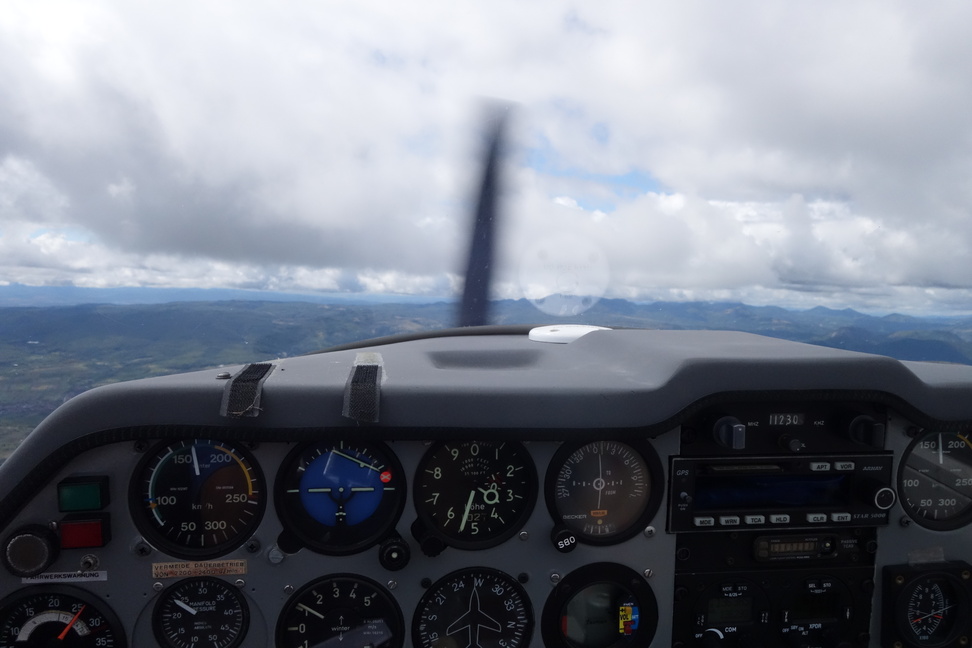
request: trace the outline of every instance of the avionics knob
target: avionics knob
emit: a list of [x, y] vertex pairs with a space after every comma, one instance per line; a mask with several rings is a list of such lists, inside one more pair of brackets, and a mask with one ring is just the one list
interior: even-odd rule
[[44, 571], [57, 559], [59, 552], [59, 542], [55, 533], [47, 527], [40, 525], [28, 525], [18, 529], [5, 539], [3, 546], [2, 560], [5, 566], [12, 575], [23, 577], [29, 577], [37, 575]]
[[867, 415], [858, 415], [852, 419], [848, 425], [847, 434], [851, 440], [864, 445], [879, 448], [883, 448], [885, 444], [886, 427], [884, 423], [880, 423], [871, 416]]
[[575, 533], [562, 525], [557, 525], [551, 532], [551, 541], [555, 549], [561, 553], [568, 553], [574, 550], [577, 545], [577, 539]]
[[383, 542], [382, 542], [379, 548], [379, 560], [381, 565], [386, 569], [390, 571], [397, 571], [403, 569], [408, 563], [410, 559], [410, 548], [407, 542], [397, 533]]
[[731, 416], [724, 416], [716, 421], [713, 427], [713, 434], [714, 440], [722, 446], [736, 450], [744, 449], [746, 445], [746, 425], [736, 418]]
[[714, 628], [709, 628], [704, 631], [698, 644], [704, 648], [723, 648], [726, 644], [724, 634], [720, 631]]

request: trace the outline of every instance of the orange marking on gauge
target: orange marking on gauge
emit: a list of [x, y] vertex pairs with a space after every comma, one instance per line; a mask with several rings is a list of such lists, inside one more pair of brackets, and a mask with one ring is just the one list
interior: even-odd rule
[[597, 518], [604, 517], [608, 515], [608, 511], [606, 510], [592, 510], [591, 512], [591, 516]]

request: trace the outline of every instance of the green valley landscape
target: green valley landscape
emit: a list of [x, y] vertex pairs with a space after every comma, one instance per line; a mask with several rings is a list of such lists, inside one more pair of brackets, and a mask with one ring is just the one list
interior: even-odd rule
[[[120, 381], [303, 354], [362, 339], [446, 328], [455, 321], [454, 303], [393, 303], [379, 304], [228, 300], [140, 304], [98, 304], [0, 307], [0, 456], [6, 456], [34, 426], [65, 400], [95, 386]], [[603, 299], [584, 315], [583, 322], [619, 327], [739, 330], [845, 349], [877, 353], [909, 360], [926, 360], [972, 364], [972, 320], [967, 318], [927, 319], [894, 315], [875, 317], [848, 310], [812, 309], [805, 312], [732, 303], [662, 303], [642, 304]], [[493, 321], [497, 324], [531, 324], [572, 323], [578, 320], [546, 315], [526, 300], [495, 302]]]

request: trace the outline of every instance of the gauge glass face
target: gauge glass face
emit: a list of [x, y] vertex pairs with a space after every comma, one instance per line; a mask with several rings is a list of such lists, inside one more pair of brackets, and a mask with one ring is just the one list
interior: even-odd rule
[[546, 492], [548, 507], [555, 522], [563, 525], [575, 533], [580, 540], [594, 544], [608, 544], [629, 538], [646, 524], [652, 492], [651, 471], [643, 455], [630, 445], [615, 441], [598, 441], [581, 445], [565, 445], [560, 448], [552, 461], [546, 480]]
[[340, 442], [319, 442], [298, 447], [287, 458], [278, 477], [276, 490], [278, 510], [285, 528], [296, 536], [301, 544], [323, 553], [348, 554], [366, 549], [381, 540], [397, 522], [403, 510], [406, 492], [405, 474], [396, 457], [384, 443], [354, 443]]
[[153, 628], [156, 638], [162, 646], [173, 648], [192, 648], [196, 646], [206, 646], [210, 648], [235, 648], [242, 643], [249, 625], [249, 609], [241, 593], [228, 583], [214, 578], [202, 577], [183, 580], [162, 591], [153, 613]]
[[510, 576], [500, 571], [483, 567], [474, 567], [453, 572], [433, 584], [423, 596], [416, 610], [412, 627], [413, 645], [425, 648], [450, 648], [458, 646], [478, 646], [482, 648], [515, 648], [529, 645], [533, 627], [533, 613], [528, 597], [520, 584]]
[[402, 648], [404, 641], [404, 622], [399, 606], [387, 591], [375, 582], [363, 577], [351, 575], [336, 575], [313, 581], [296, 592], [288, 601], [278, 620], [276, 638], [277, 648], [304, 648], [308, 646], [339, 646], [343, 648]]
[[541, 632], [546, 648], [630, 648], [650, 645], [658, 626], [657, 600], [644, 578], [629, 568], [616, 563], [592, 563], [575, 570], [562, 579], [551, 593], [543, 609]]
[[903, 614], [899, 614], [899, 625], [910, 643], [915, 645], [936, 646], [944, 645], [954, 639], [958, 629], [957, 622], [968, 614], [968, 598], [949, 577], [941, 574], [918, 577], [907, 585], [898, 598], [899, 612], [903, 604]]
[[42, 586], [24, 590], [5, 599], [0, 605], [0, 645], [22, 648], [44, 648], [55, 645], [64, 648], [126, 648], [125, 632], [118, 619], [106, 605], [86, 592], [66, 587], [57, 588]]
[[240, 546], [252, 533], [261, 520], [265, 505], [265, 491], [262, 477], [251, 454], [238, 446], [226, 442], [205, 440], [187, 440], [161, 446], [150, 452], [137, 471], [132, 483], [131, 507], [133, 516], [140, 530], [153, 544], [173, 555], [183, 558], [209, 558], [219, 556]]
[[537, 490], [536, 471], [531, 457], [521, 443], [507, 441], [467, 441], [434, 444], [421, 460], [416, 473], [414, 491], [416, 510], [423, 523], [448, 544], [463, 549], [481, 549], [497, 545], [513, 536], [527, 520], [534, 506]]
[[958, 528], [972, 521], [972, 438], [963, 434], [933, 431], [917, 437], [906, 451], [899, 474], [899, 490], [904, 508], [918, 524], [937, 530], [948, 530]]

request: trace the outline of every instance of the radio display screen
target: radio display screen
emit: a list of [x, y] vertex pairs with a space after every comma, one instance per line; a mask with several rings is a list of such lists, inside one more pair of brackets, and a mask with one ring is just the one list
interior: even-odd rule
[[770, 475], [744, 474], [697, 474], [695, 481], [694, 505], [697, 510], [715, 510], [768, 509], [779, 508], [844, 507], [850, 504], [850, 481], [847, 475], [797, 475], [775, 474]]

